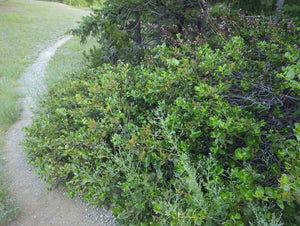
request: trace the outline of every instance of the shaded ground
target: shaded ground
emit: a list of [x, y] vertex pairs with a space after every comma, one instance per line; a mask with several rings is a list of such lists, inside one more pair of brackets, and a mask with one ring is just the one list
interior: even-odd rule
[[30, 124], [32, 115], [30, 108], [34, 107], [36, 100], [46, 92], [46, 87], [42, 84], [46, 66], [58, 47], [65, 43], [71, 37], [65, 37], [50, 47], [42, 51], [35, 63], [28, 68], [22, 76], [19, 81], [22, 85], [19, 90], [24, 94], [24, 98], [20, 99], [20, 103], [23, 109], [20, 119], [4, 134], [4, 158], [5, 162], [4, 169], [9, 181], [10, 179], [13, 196], [15, 196], [21, 208], [21, 214], [18, 219], [11, 223], [11, 225], [70, 225], [74, 226], [79, 225], [115, 225], [115, 221], [110, 211], [89, 206], [79, 200], [78, 198], [73, 200], [63, 196], [63, 190], [55, 189], [47, 194], [47, 186], [45, 182], [39, 179], [37, 175], [33, 174], [33, 167], [26, 164], [26, 158], [24, 154], [23, 149], [19, 144], [24, 137], [23, 127]]

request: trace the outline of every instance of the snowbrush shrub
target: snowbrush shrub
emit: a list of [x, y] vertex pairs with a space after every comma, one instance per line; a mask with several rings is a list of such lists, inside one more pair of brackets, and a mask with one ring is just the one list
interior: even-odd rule
[[[290, 85], [299, 83], [299, 77], [290, 75], [289, 71], [293, 70], [298, 58], [289, 58], [289, 53], [295, 55], [298, 51], [288, 50], [285, 59], [285, 68], [274, 72], [269, 76], [277, 90], [268, 90], [262, 93], [255, 90], [260, 83], [259, 74], [265, 69], [259, 62], [255, 63], [244, 56], [248, 54], [249, 48], [241, 37], [233, 37], [223, 48], [213, 49], [207, 44], [195, 46], [183, 43], [179, 48], [165, 45], [159, 46], [146, 56], [146, 61], [137, 66], [132, 66], [119, 61], [117, 65], [106, 64], [98, 68], [86, 70], [69, 76], [67, 81], [51, 89], [41, 104], [31, 127], [26, 128], [27, 138], [23, 143], [29, 162], [35, 165], [37, 173], [52, 185], [63, 184], [70, 196], [80, 195], [91, 204], [104, 205], [112, 209], [120, 224], [194, 225], [244, 225], [250, 223], [254, 225], [266, 224], [279, 225], [285, 224], [290, 225], [299, 223], [296, 210], [299, 206], [299, 156], [300, 126], [297, 122], [296, 109], [289, 104], [298, 99], [297, 86]], [[282, 106], [261, 101], [263, 95], [276, 95], [279, 99], [288, 95], [291, 102]], [[272, 104], [271, 116], [283, 119], [289, 115], [290, 124], [271, 124], [266, 116], [266, 106]], [[258, 48], [270, 48], [263, 43]], [[282, 112], [288, 107], [288, 115]]]
[[[236, 16], [220, 5], [207, 19], [211, 29], [205, 36], [200, 36], [191, 27], [183, 28], [180, 35], [163, 25], [162, 35], [167, 43], [152, 49], [149, 53], [145, 50], [139, 64], [134, 66], [117, 59], [132, 58], [125, 50], [124, 55], [115, 55], [117, 64], [105, 64], [100, 67], [70, 75], [65, 82], [52, 88], [38, 110], [32, 126], [27, 128], [27, 138], [24, 143], [29, 162], [35, 165], [37, 173], [52, 185], [64, 185], [69, 196], [80, 195], [91, 204], [111, 207], [120, 224], [156, 225], [298, 225], [300, 220], [297, 211], [299, 207], [300, 164], [299, 157], [300, 131], [300, 85], [299, 30], [293, 21], [280, 16], [272, 18], [263, 15], [247, 17], [241, 10]], [[108, 55], [95, 48], [92, 52], [92, 65], [98, 65], [102, 55]], [[117, 38], [122, 39], [118, 32], [110, 27]], [[92, 25], [95, 21], [87, 19], [86, 23]], [[118, 42], [120, 49], [128, 45]]]

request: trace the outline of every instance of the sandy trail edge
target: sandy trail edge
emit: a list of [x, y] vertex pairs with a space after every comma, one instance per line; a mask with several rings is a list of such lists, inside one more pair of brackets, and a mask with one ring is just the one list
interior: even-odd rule
[[8, 130], [4, 134], [4, 156], [5, 163], [4, 168], [6, 176], [11, 183], [11, 187], [13, 194], [16, 198], [21, 208], [21, 216], [9, 225], [13, 226], [26, 225], [30, 226], [37, 225], [48, 225], [63, 226], [70, 225], [74, 226], [79, 225], [115, 225], [115, 220], [112, 216], [111, 212], [104, 209], [99, 209], [89, 206], [78, 199], [71, 199], [63, 196], [63, 190], [55, 189], [47, 194], [47, 186], [45, 182], [39, 179], [37, 175], [33, 173], [33, 167], [26, 163], [26, 158], [23, 151], [23, 147], [19, 145], [25, 134], [21, 129], [25, 126], [30, 125], [33, 114], [30, 110], [31, 107], [34, 107], [36, 99], [47, 91], [43, 82], [43, 78], [45, 74], [45, 69], [49, 61], [59, 47], [69, 40], [70, 35], [58, 41], [53, 45], [41, 52], [34, 64], [29, 67], [21, 77], [19, 81], [22, 86], [21, 89], [25, 97], [19, 100], [20, 104], [22, 105], [23, 109], [20, 119]]

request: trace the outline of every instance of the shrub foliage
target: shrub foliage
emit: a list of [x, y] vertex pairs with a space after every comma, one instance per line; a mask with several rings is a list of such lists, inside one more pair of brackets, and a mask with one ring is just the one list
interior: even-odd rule
[[[299, 41], [296, 29], [287, 21], [266, 21], [264, 15], [249, 21], [240, 14], [239, 33], [231, 33], [229, 29], [236, 24], [222, 15], [226, 23], [217, 35], [204, 39], [179, 35], [174, 37], [165, 31], [165, 44], [153, 48], [137, 66], [120, 61], [116, 64], [107, 64], [70, 75], [65, 82], [50, 89], [46, 98], [41, 102], [32, 126], [27, 128], [27, 138], [23, 143], [29, 162], [36, 166], [36, 171], [51, 184], [66, 186], [68, 196], [80, 195], [92, 204], [111, 207], [120, 224], [197, 225], [288, 225], [299, 224], [299, 172], [300, 168], [299, 155], [300, 134], [299, 111], [300, 90], [299, 81]], [[246, 32], [246, 26], [258, 26], [256, 33]]]

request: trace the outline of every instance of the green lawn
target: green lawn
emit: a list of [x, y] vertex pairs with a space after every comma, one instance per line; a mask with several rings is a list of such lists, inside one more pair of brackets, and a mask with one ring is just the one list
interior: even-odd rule
[[[75, 26], [82, 16], [87, 14], [87, 11], [76, 9], [59, 3], [35, 1], [23, 0], [11, 0], [6, 1], [0, 0], [0, 150], [1, 150], [3, 139], [3, 133], [19, 116], [21, 108], [16, 103], [18, 96], [12, 89], [18, 85], [17, 80], [20, 76], [26, 67], [30, 65], [38, 55], [41, 50], [54, 43], [65, 34], [67, 30]], [[49, 82], [57, 81], [64, 72], [75, 70], [81, 67], [81, 63], [83, 59], [82, 52], [85, 47], [79, 45], [79, 41], [73, 39], [60, 48], [54, 58], [50, 63], [47, 69], [47, 76]], [[10, 220], [16, 216], [18, 209], [10, 197], [7, 183], [3, 179], [2, 163], [0, 155], [0, 225], [6, 224]]]

